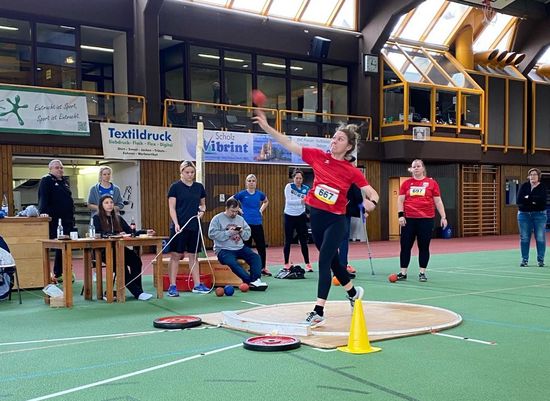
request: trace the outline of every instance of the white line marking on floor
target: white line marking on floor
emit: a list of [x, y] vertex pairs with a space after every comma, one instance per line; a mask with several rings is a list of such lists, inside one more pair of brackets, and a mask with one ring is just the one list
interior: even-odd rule
[[38, 401], [45, 400], [80, 391], [90, 388], [99, 386], [135, 376], [143, 374], [168, 367], [199, 358], [215, 354], [221, 352], [239, 347], [242, 347], [242, 343], [238, 343], [233, 345], [198, 354], [174, 361], [137, 371], [118, 376], [77, 387], [31, 399], [26, 401]]
[[[491, 277], [495, 277], [501, 279], [510, 279], [534, 280], [538, 281], [545, 280], [545, 281], [550, 280], [550, 277], [542, 272], [533, 272], [528, 275], [523, 275], [518, 272], [506, 272], [508, 271], [497, 272], [493, 270], [485, 269], [472, 269], [468, 267], [453, 267], [452, 270], [446, 270], [430, 269], [429, 271], [436, 273], [450, 274], [463, 275], [469, 275]], [[481, 273], [475, 273], [478, 272], [483, 272], [486, 271], [493, 271], [495, 274]]]
[[[103, 341], [107, 339], [92, 339], [94, 340], [80, 341], [76, 342], [67, 344], [68, 343], [62, 343], [45, 346], [29, 348], [19, 349], [7, 351], [0, 352], [0, 355], [15, 353], [34, 351], [41, 350], [50, 349], [69, 346], [80, 345], [88, 343], [94, 343], [92, 342]], [[131, 338], [129, 337], [119, 337], [122, 338]]]
[[497, 343], [493, 341], [487, 341], [474, 339], [466, 337], [453, 335], [450, 334], [435, 332], [430, 333], [434, 335], [440, 336], [457, 339], [473, 342], [488, 345], [497, 345]]
[[251, 304], [249, 305], [264, 306], [268, 306], [265, 304], [258, 303], [247, 301], [241, 301], [242, 303]]
[[332, 349], [325, 349], [313, 347], [312, 348], [317, 351], [326, 353], [330, 352], [334, 352], [338, 350], [336, 348]]
[[499, 288], [481, 291], [475, 291], [462, 293], [450, 294], [446, 294], [435, 296], [428, 297], [416, 298], [406, 300], [402, 300], [399, 302], [403, 302], [407, 303], [427, 300], [436, 299], [458, 297], [463, 296], [484, 294], [489, 293], [496, 293], [504, 291], [508, 291], [521, 289], [536, 288], [544, 288], [549, 286], [550, 284], [541, 284], [537, 285], [532, 285], [515, 287], [503, 288]]
[[158, 330], [138, 332], [133, 332], [110, 334], [87, 336], [76, 337], [60, 338], [50, 339], [32, 340], [15, 342], [1, 343], [0, 342], [0, 346], [20, 345], [24, 344], [41, 343], [64, 341], [82, 340], [102, 338], [117, 337], [128, 337], [155, 334], [166, 332], [172, 332], [182, 330], [180, 329], [171, 330], [165, 329], [167, 330]]

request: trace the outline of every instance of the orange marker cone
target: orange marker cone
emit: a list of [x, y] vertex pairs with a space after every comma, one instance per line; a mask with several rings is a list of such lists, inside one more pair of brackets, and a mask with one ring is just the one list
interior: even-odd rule
[[337, 349], [343, 352], [358, 354], [366, 354], [381, 351], [381, 348], [371, 346], [369, 341], [366, 323], [361, 300], [357, 300], [354, 305], [353, 313], [348, 341], [348, 345], [343, 347], [338, 347]]

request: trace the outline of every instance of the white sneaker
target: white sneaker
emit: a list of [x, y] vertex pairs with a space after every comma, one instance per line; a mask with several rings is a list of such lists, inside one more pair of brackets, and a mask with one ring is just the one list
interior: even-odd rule
[[153, 296], [153, 295], [149, 293], [144, 292], [139, 295], [138, 300], [145, 301], [146, 301], [152, 298]]
[[253, 291], [264, 291], [267, 289], [268, 285], [268, 284], [262, 281], [260, 280], [262, 279], [258, 279], [250, 283], [250, 290]]
[[326, 322], [324, 317], [319, 315], [314, 311], [313, 311], [309, 313], [308, 314], [304, 322], [304, 323], [312, 328], [314, 328], [322, 325]]
[[357, 294], [353, 297], [346, 297], [349, 299], [352, 310], [354, 307], [355, 300], [362, 300], [364, 295], [364, 290], [362, 287], [358, 286], [355, 287], [356, 293]]

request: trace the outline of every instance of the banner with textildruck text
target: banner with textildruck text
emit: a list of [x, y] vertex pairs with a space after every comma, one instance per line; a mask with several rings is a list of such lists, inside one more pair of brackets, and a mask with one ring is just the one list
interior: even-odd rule
[[86, 95], [74, 92], [67, 92], [36, 88], [5, 85], [0, 85], [0, 132], [15, 132], [20, 133], [86, 136], [90, 135]]
[[[102, 144], [104, 157], [108, 159], [144, 160], [148, 159], [153, 160], [170, 160], [174, 161], [191, 160], [192, 156], [188, 150], [184, 147], [182, 137], [184, 129], [142, 125], [117, 124], [113, 123], [101, 123]], [[193, 148], [192, 152], [193, 156], [195, 152]]]

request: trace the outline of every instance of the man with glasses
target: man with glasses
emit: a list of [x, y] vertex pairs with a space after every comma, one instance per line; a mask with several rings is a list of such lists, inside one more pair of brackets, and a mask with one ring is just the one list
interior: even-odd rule
[[[211, 220], [208, 231], [208, 237], [214, 241], [213, 248], [218, 258], [219, 262], [230, 267], [231, 270], [245, 283], [250, 284], [250, 290], [263, 291], [267, 289], [268, 285], [260, 280], [261, 274], [261, 260], [258, 254], [245, 245], [244, 241], [249, 239], [251, 235], [251, 231], [250, 227], [239, 213], [240, 206], [238, 200], [231, 198], [226, 201], [225, 207], [225, 211], [218, 214]], [[237, 259], [243, 259], [250, 267], [249, 273], [238, 263]]]

